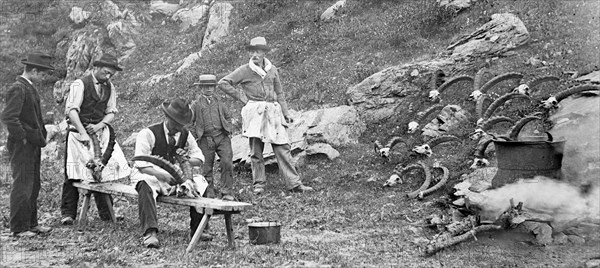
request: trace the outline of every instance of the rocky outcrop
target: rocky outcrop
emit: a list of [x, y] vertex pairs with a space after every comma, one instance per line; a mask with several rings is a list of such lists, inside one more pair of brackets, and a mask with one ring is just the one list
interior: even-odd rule
[[411, 105], [423, 92], [429, 89], [421, 89], [428, 81], [434, 71], [449, 68], [460, 69], [464, 67], [450, 59], [444, 58], [405, 64], [388, 68], [372, 75], [356, 85], [349, 88], [346, 92], [349, 104], [354, 105], [358, 110], [362, 120], [366, 123], [371, 122], [378, 122], [406, 113], [411, 110]]
[[460, 59], [470, 57], [481, 57], [500, 56], [507, 52], [525, 44], [529, 41], [530, 37], [529, 33], [522, 21], [515, 15], [507, 13], [495, 14], [491, 16], [492, 20], [480, 27], [472, 33], [459, 39], [458, 41], [446, 48], [451, 51], [451, 58]]
[[233, 6], [229, 3], [215, 3], [210, 9], [209, 19], [206, 28], [203, 40], [202, 47], [202, 51], [208, 49], [220, 41], [229, 34], [229, 28], [231, 11], [233, 10]]
[[179, 4], [174, 4], [159, 0], [152, 0], [150, 6], [150, 14], [154, 16], [171, 16], [180, 8]]
[[438, 3], [440, 7], [451, 8], [457, 11], [458, 11], [469, 8], [472, 4], [473, 3], [477, 1], [478, 0], [437, 0]]
[[328, 8], [321, 14], [320, 19], [322, 21], [328, 21], [332, 20], [337, 17], [341, 10], [346, 4], [346, 0], [341, 0], [339, 1], [338, 1], [333, 5]]
[[200, 21], [203, 18], [207, 16], [210, 6], [207, 4], [202, 3], [188, 8], [182, 8], [178, 10], [173, 14], [172, 19], [174, 21], [180, 23], [180, 31], [184, 31], [188, 29], [197, 25]]
[[447, 105], [440, 111], [439, 115], [426, 125], [423, 129], [422, 135], [427, 139], [440, 136], [445, 135], [449, 133], [453, 130], [455, 130], [468, 123], [470, 115], [469, 112], [456, 105]]
[[133, 36], [138, 35], [141, 24], [138, 20], [134, 12], [126, 8], [121, 11], [117, 5], [110, 1], [106, 1], [103, 5], [103, 12], [110, 15], [114, 20], [108, 24], [106, 28], [108, 32], [108, 36], [111, 42], [119, 53], [119, 61], [122, 62], [126, 60], [136, 49], [136, 45]]
[[73, 23], [78, 24], [76, 25], [82, 24], [90, 17], [91, 13], [92, 12], [84, 11], [82, 8], [78, 7], [72, 7], [69, 17]]

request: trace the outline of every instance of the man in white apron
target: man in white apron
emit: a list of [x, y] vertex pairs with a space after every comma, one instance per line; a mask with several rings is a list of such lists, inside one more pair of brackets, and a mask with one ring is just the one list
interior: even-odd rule
[[[77, 207], [79, 196], [77, 189], [71, 184], [75, 181], [95, 182], [99, 180], [103, 182], [116, 180], [127, 177], [131, 170], [125, 157], [114, 137], [114, 131], [110, 125], [117, 111], [115, 86], [109, 81], [117, 72], [123, 70], [118, 64], [117, 58], [109, 54], [105, 54], [92, 63], [94, 67], [92, 72], [79, 79], [75, 80], [71, 85], [66, 104], [65, 112], [68, 118], [69, 128], [66, 139], [65, 174], [65, 180], [63, 184], [61, 208], [62, 219], [61, 223], [65, 225], [72, 225], [77, 215]], [[109, 209], [112, 204], [112, 199], [110, 195], [101, 193], [94, 193], [94, 197], [101, 219], [105, 221], [111, 220]], [[101, 155], [100, 159], [94, 156], [94, 146], [91, 139], [97, 139], [101, 149]], [[90, 166], [94, 161], [99, 163]], [[92, 169], [97, 169], [95, 175]]]
[[[271, 143], [279, 168], [280, 173], [285, 177], [288, 190], [298, 192], [313, 191], [311, 187], [303, 185], [292, 161], [289, 139], [285, 127], [288, 123], [292, 123], [292, 119], [289, 115], [286, 101], [277, 69], [264, 55], [270, 50], [264, 37], [256, 37], [251, 40], [248, 48], [251, 57], [248, 63], [243, 65], [220, 80], [218, 86], [224, 92], [245, 104], [241, 112], [243, 123], [243, 136], [248, 137], [251, 153], [251, 163], [255, 194], [263, 193], [266, 182], [265, 169], [263, 155], [264, 143]], [[240, 96], [234, 87], [240, 84], [245, 96]]]

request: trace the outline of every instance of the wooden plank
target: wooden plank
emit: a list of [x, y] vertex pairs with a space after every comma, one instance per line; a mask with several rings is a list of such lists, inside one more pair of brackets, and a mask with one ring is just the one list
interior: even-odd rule
[[[188, 206], [208, 208], [216, 210], [229, 211], [241, 211], [252, 206], [252, 204], [234, 201], [227, 201], [218, 199], [206, 198], [180, 198], [172, 196], [158, 196], [157, 201], [165, 203]], [[137, 193], [133, 186], [117, 183], [110, 182], [100, 183], [92, 183], [74, 182], [73, 185], [78, 188], [96, 192], [100, 192], [115, 195], [119, 195], [137, 198]]]

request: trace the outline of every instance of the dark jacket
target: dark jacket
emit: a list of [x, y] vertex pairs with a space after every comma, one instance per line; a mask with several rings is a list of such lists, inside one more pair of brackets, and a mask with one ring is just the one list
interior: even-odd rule
[[17, 77], [16, 82], [11, 85], [6, 94], [5, 107], [1, 117], [2, 122], [5, 124], [9, 134], [7, 140], [20, 141], [25, 138], [29, 143], [43, 148], [46, 144], [46, 132], [43, 121], [39, 95], [36, 89], [26, 80], [22, 76]]
[[[204, 133], [204, 121], [201, 115], [202, 111], [202, 108], [206, 107], [207, 103], [205, 99], [201, 98], [199, 100], [195, 100], [192, 104], [192, 110], [194, 114], [194, 125], [195, 129], [196, 139], [200, 139]], [[219, 99], [215, 99], [218, 105], [219, 117], [224, 130], [228, 133], [225, 134], [230, 135], [232, 131], [231, 117], [232, 119], [231, 113]]]

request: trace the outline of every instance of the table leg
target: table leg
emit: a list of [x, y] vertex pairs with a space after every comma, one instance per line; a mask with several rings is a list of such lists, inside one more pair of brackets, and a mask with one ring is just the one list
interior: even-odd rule
[[87, 222], [87, 213], [89, 209], [90, 206], [91, 192], [87, 191], [82, 191], [82, 192], [84, 196], [83, 204], [81, 210], [81, 212], [79, 216], [79, 220], [78, 225], [81, 227], [85, 226]]
[[103, 195], [105, 199], [106, 205], [107, 203], [108, 208], [111, 218], [112, 222], [115, 223], [117, 222], [112, 202], [109, 194], [104, 194], [106, 195]]
[[200, 223], [189, 244], [186, 250], [186, 253], [189, 253], [196, 244], [200, 238], [201, 235], [208, 222], [210, 215], [207, 213], [205, 213], [202, 218]]
[[228, 246], [230, 249], [234, 249], [235, 247], [234, 235], [233, 230], [231, 216], [231, 214], [227, 213], [225, 215], [224, 213], [225, 224], [228, 242]]

